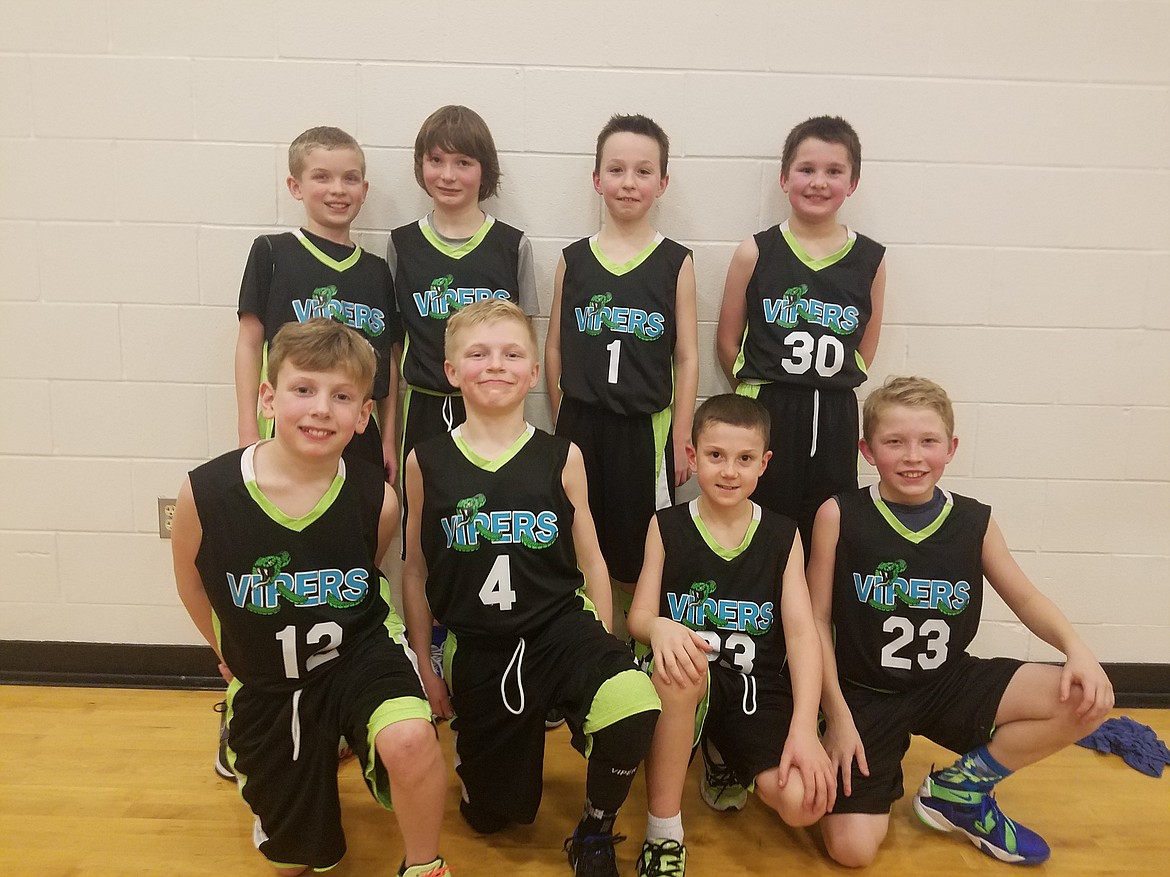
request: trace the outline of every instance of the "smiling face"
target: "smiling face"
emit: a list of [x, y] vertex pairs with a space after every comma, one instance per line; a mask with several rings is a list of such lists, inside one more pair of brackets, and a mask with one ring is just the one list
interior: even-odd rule
[[781, 189], [787, 194], [794, 214], [805, 221], [815, 221], [833, 218], [846, 199], [856, 188], [857, 182], [852, 179], [852, 166], [847, 148], [841, 143], [831, 143], [809, 136], [798, 145], [790, 165], [780, 176]]
[[594, 188], [602, 197], [609, 215], [621, 221], [631, 221], [643, 218], [666, 189], [669, 177], [663, 175], [661, 170], [662, 158], [659, 145], [652, 137], [625, 131], [619, 131], [609, 136], [602, 146], [598, 168], [593, 175]]
[[459, 152], [449, 152], [436, 145], [423, 156], [421, 170], [424, 187], [437, 206], [456, 211], [478, 204], [482, 179], [482, 168], [480, 162], [474, 158]]
[[341, 368], [318, 371], [298, 367], [293, 361], [281, 362], [275, 383], [264, 381], [259, 392], [264, 416], [274, 420], [277, 440], [285, 447], [298, 454], [309, 457], [339, 456], [355, 433], [364, 433], [373, 405], [372, 400], [359, 387], [352, 374]]
[[448, 381], [462, 392], [466, 405], [482, 410], [506, 410], [523, 405], [524, 398], [537, 382], [539, 367], [529, 327], [518, 320], [504, 317], [455, 328], [444, 367]]
[[299, 175], [287, 177], [287, 185], [292, 196], [303, 203], [306, 213], [306, 230], [333, 240], [341, 235], [348, 239], [349, 229], [359, 212], [368, 192], [368, 183], [364, 178], [362, 157], [356, 150], [343, 147], [328, 149], [318, 147], [311, 149], [305, 157], [304, 166]]
[[879, 491], [884, 500], [910, 505], [918, 505], [929, 501], [933, 497], [934, 488], [957, 450], [958, 438], [950, 434], [941, 416], [932, 408], [891, 405], [882, 411], [868, 439], [862, 439], [858, 446], [867, 461], [877, 469], [880, 478]]
[[687, 444], [687, 456], [691, 469], [696, 473], [700, 489], [708, 502], [721, 507], [731, 507], [749, 498], [754, 491], [760, 477], [766, 468], [771, 452], [767, 450], [764, 437], [758, 429], [734, 425], [719, 421], [710, 421], [702, 429], [697, 438], [697, 445]]

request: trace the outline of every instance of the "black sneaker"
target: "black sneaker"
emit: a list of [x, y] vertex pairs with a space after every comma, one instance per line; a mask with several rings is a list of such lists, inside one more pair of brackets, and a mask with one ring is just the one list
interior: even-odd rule
[[575, 877], [619, 877], [615, 856], [614, 845], [627, 839], [623, 836], [610, 834], [579, 837], [576, 830], [573, 836], [565, 840], [563, 850], [567, 852], [569, 864], [573, 868]]
[[558, 708], [550, 708], [545, 717], [545, 729], [553, 729], [565, 723], [565, 715]]
[[228, 746], [228, 731], [226, 723], [226, 714], [227, 708], [226, 701], [221, 701], [215, 704], [214, 709], [219, 714], [219, 738], [217, 752], [214, 764], [215, 773], [222, 779], [232, 782], [238, 782], [237, 778], [229, 765], [227, 752]]

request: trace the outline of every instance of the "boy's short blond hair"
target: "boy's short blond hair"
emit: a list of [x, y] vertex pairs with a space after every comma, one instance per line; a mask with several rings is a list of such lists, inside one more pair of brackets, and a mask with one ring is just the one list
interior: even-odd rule
[[732, 426], [755, 430], [760, 434], [764, 451], [768, 449], [770, 438], [770, 414], [762, 404], [752, 398], [731, 393], [727, 393], [710, 397], [699, 406], [694, 415], [691, 438], [692, 445], [697, 448], [703, 432], [713, 423], [722, 423]]
[[936, 412], [943, 422], [949, 439], [954, 435], [954, 415], [951, 401], [943, 388], [931, 380], [917, 376], [892, 376], [887, 379], [883, 385], [869, 394], [864, 402], [862, 415], [863, 435], [867, 442], [871, 441], [883, 415], [892, 407], [924, 408]]
[[363, 392], [363, 401], [372, 397], [373, 384], [377, 363], [375, 351], [361, 334], [342, 323], [326, 318], [314, 318], [302, 323], [292, 322], [284, 324], [277, 333], [269, 347], [267, 361], [267, 378], [272, 387], [276, 386], [280, 368], [286, 361], [304, 370], [320, 372], [338, 369], [344, 371]]
[[458, 335], [476, 326], [505, 321], [512, 321], [524, 327], [530, 347], [530, 351], [535, 359], [538, 347], [535, 329], [530, 318], [516, 305], [506, 298], [490, 298], [475, 302], [459, 310], [448, 319], [444, 342], [444, 354], [447, 361], [452, 361], [457, 350]]
[[351, 149], [356, 152], [360, 160], [362, 177], [365, 178], [366, 164], [364, 153], [356, 139], [342, 129], [329, 126], [317, 126], [304, 131], [290, 144], [288, 156], [289, 174], [298, 180], [305, 169], [309, 153], [314, 149]]
[[480, 162], [481, 174], [478, 200], [482, 201], [497, 194], [501, 175], [498, 154], [490, 130], [481, 116], [470, 108], [460, 105], [446, 105], [433, 112], [423, 123], [416, 138], [414, 149], [414, 166], [416, 182], [426, 191], [422, 168], [424, 159], [433, 149], [438, 148], [446, 152], [463, 154]]

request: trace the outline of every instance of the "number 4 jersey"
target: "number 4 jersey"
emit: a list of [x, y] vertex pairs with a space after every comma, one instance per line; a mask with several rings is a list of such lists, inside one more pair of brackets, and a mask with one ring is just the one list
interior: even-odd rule
[[836, 659], [840, 678], [875, 690], [900, 691], [911, 689], [964, 653], [979, 628], [983, 585], [982, 550], [991, 508], [972, 499], [942, 491], [945, 501], [936, 519], [919, 531], [911, 531], [898, 521], [874, 486], [836, 496], [840, 511], [840, 528], [836, 552], [832, 609], [836, 635]]
[[195, 561], [214, 613], [217, 636], [225, 662], [243, 684], [270, 692], [289, 692], [343, 664], [346, 655], [371, 634], [398, 636], [402, 627], [391, 610], [374, 557], [385, 485], [376, 467], [361, 460], [339, 462], [337, 477], [314, 509], [301, 518], [289, 518], [265, 497], [256, 483], [253, 446], [222, 455], [190, 472], [190, 481], [202, 529], [202, 541]]
[[885, 253], [884, 247], [866, 236], [849, 230], [847, 242], [838, 252], [821, 259], [813, 259], [803, 249], [785, 223], [755, 234], [759, 255], [746, 290], [746, 327], [734, 371], [738, 380], [750, 383], [786, 383], [829, 388], [855, 388], [865, 380], [866, 371], [858, 349], [872, 311], [870, 296], [872, 284]]

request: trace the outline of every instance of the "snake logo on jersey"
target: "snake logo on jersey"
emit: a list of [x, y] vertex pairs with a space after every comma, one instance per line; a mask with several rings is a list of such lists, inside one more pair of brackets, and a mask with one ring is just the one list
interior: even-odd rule
[[456, 502], [455, 514], [443, 517], [441, 522], [446, 538], [446, 548], [461, 552], [474, 552], [481, 546], [481, 539], [494, 544], [520, 544], [529, 549], [538, 550], [546, 549], [556, 542], [558, 535], [557, 515], [552, 511], [535, 512], [524, 510], [481, 512], [487, 498], [481, 493]]
[[857, 600], [883, 612], [891, 612], [900, 605], [913, 609], [932, 609], [948, 616], [958, 615], [966, 608], [970, 599], [970, 585], [967, 581], [952, 582], [941, 580], [902, 576], [908, 566], [904, 560], [893, 560], [877, 563], [874, 573], [863, 576], [857, 572], [852, 573]]
[[379, 337], [386, 328], [385, 315], [382, 310], [365, 304], [349, 302], [338, 298], [339, 290], [335, 284], [314, 289], [310, 298], [291, 301], [297, 322], [305, 322], [309, 319], [323, 317], [348, 325], [363, 332], [371, 338]]
[[802, 284], [787, 289], [780, 298], [762, 298], [763, 315], [767, 322], [786, 328], [795, 328], [802, 319], [807, 323], [820, 325], [839, 335], [849, 335], [858, 328], [860, 315], [857, 307], [824, 302], [814, 298], [808, 298], [808, 284]]
[[616, 333], [632, 334], [640, 341], [654, 341], [662, 336], [665, 328], [665, 316], [658, 312], [648, 312], [640, 308], [620, 307], [611, 307], [612, 293], [606, 292], [590, 296], [587, 306], [574, 308], [578, 331], [591, 336], [598, 336], [604, 328]]
[[412, 297], [417, 308], [419, 316], [437, 320], [445, 320], [452, 314], [464, 307], [475, 302], [492, 298], [510, 299], [509, 291], [501, 289], [493, 290], [483, 287], [453, 287], [454, 276], [450, 274], [432, 279], [429, 289], [424, 292], [415, 292]]
[[292, 563], [288, 550], [275, 553], [259, 557], [252, 565], [250, 572], [238, 576], [227, 572], [227, 582], [235, 606], [260, 615], [275, 615], [283, 606], [282, 600], [296, 607], [312, 607], [324, 605], [339, 609], [346, 609], [360, 604], [369, 592], [368, 571], [362, 567], [344, 571], [337, 569], [304, 570], [289, 574], [283, 571]]
[[692, 582], [688, 592], [681, 594], [667, 591], [669, 610], [673, 620], [693, 630], [704, 630], [708, 622], [719, 630], [741, 631], [750, 636], [761, 636], [770, 629], [773, 618], [773, 602], [758, 603], [747, 601], [719, 600], [714, 595], [717, 589], [716, 581]]

